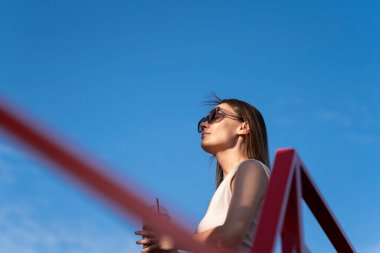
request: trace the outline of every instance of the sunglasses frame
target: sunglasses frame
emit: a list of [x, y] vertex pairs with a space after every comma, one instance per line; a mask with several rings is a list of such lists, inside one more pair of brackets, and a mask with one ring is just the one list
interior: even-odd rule
[[[222, 121], [226, 117], [231, 119], [238, 120], [244, 122], [244, 121], [243, 117], [227, 113], [228, 111], [219, 107], [216, 107], [210, 111], [207, 116], [200, 119], [198, 123], [198, 133], [202, 133], [203, 132], [202, 123], [206, 122], [206, 120], [208, 124], [210, 124]], [[219, 114], [223, 115], [220, 120], [216, 120], [216, 116]]]

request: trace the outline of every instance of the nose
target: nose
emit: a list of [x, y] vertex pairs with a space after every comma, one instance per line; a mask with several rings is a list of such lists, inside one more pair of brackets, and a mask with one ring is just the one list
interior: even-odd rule
[[205, 131], [203, 130], [209, 126], [209, 125], [207, 121], [207, 120], [203, 122], [200, 124], [200, 126], [202, 130], [203, 131]]

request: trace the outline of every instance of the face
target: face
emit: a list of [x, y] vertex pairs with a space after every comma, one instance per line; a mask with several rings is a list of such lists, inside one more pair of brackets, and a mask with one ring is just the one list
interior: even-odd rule
[[[241, 127], [243, 123], [239, 118], [232, 108], [232, 107], [227, 104], [223, 103], [218, 105], [222, 110], [222, 112], [227, 114], [231, 116], [218, 115], [217, 117], [222, 117], [223, 119], [219, 121], [213, 122], [210, 124], [206, 121], [199, 125], [203, 128], [202, 134], [201, 147], [207, 152], [214, 155], [219, 151], [225, 150], [231, 148], [235, 146], [239, 137], [241, 131]], [[236, 115], [237, 117], [232, 117]]]

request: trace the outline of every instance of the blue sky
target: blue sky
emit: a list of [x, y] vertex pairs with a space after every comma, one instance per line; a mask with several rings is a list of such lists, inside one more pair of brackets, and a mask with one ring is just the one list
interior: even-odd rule
[[[262, 111], [267, 124], [272, 163], [276, 148], [295, 147], [358, 252], [380, 253], [379, 187], [380, 137], [380, 32], [379, 1], [184, 1], [0, 1], [0, 95], [42, 124], [99, 160], [109, 164], [128, 184], [132, 185], [153, 203], [157, 196], [174, 216], [193, 231], [203, 216], [214, 188], [214, 166], [209, 167], [209, 155], [202, 151], [196, 127], [198, 119], [209, 110], [201, 104], [213, 91], [223, 98], [238, 98], [251, 103]], [[141, 223], [132, 219], [126, 221], [95, 199], [89, 197], [66, 179], [52, 172], [48, 167], [8, 140], [2, 132], [0, 142], [0, 252], [28, 253], [41, 252], [138, 252], [133, 232]], [[314, 252], [334, 252], [306, 208], [304, 208], [304, 223], [307, 245]]]

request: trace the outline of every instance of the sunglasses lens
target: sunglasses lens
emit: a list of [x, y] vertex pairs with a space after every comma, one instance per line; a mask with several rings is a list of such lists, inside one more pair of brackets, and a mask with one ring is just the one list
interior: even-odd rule
[[203, 117], [198, 123], [198, 131], [200, 134], [203, 130], [202, 126], [200, 125], [207, 120], [206, 117]]
[[215, 120], [215, 118], [217, 113], [216, 109], [212, 109], [214, 110], [210, 111], [209, 115], [207, 116], [207, 120], [209, 124], [212, 124]]
[[210, 124], [221, 121], [224, 117], [224, 116], [221, 112], [220, 114], [218, 108], [216, 108], [212, 110], [209, 115], [208, 122]]
[[223, 114], [219, 113], [218, 112], [219, 108], [217, 107], [210, 111], [208, 115], [207, 116], [202, 118], [198, 123], [198, 131], [199, 133], [203, 132], [202, 123], [206, 122], [207, 120], [208, 124], [212, 124], [212, 123], [220, 121], [224, 117]]

